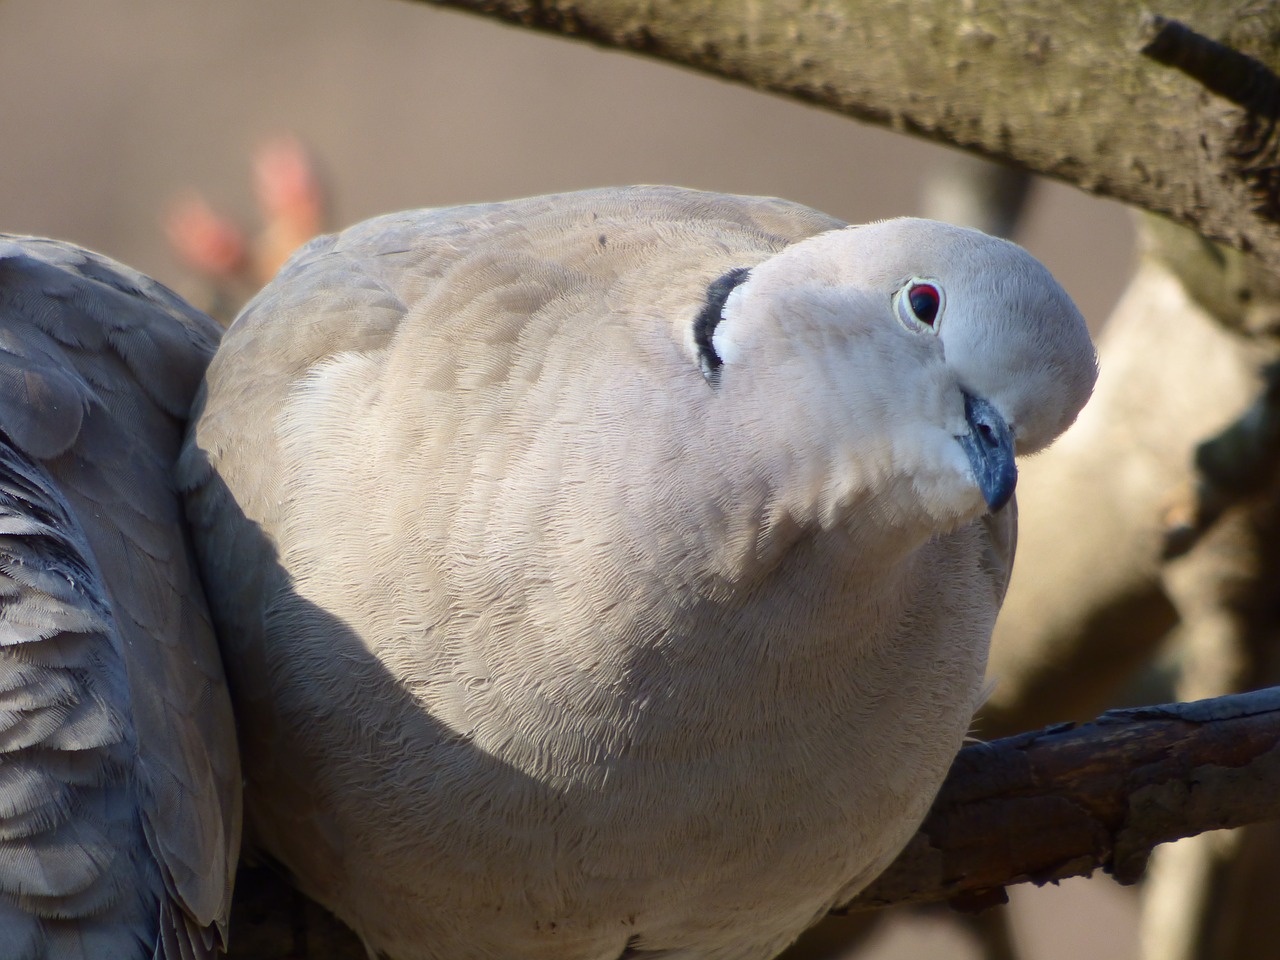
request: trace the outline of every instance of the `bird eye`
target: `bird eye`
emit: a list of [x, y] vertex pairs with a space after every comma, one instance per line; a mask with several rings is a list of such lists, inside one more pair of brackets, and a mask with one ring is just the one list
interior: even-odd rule
[[938, 323], [943, 307], [943, 296], [941, 288], [934, 282], [917, 278], [912, 278], [900, 288], [895, 297], [896, 311], [900, 321], [911, 332], [937, 331]]

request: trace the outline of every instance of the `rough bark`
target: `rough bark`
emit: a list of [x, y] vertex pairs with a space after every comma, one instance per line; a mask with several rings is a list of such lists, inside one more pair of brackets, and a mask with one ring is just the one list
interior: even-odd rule
[[900, 903], [948, 900], [961, 907], [1001, 900], [1004, 885], [1028, 881], [1041, 884], [1104, 869], [1122, 882], [1133, 882], [1141, 875], [1153, 846], [1182, 836], [1280, 818], [1280, 687], [1203, 701], [1107, 712], [1091, 724], [1063, 725], [963, 749], [927, 820], [897, 861], [850, 905], [848, 909], [872, 909]]
[[1280, 263], [1280, 85], [1269, 68], [1280, 66], [1280, 7], [1257, 0], [1168, 0], [1154, 7], [1145, 0], [969, 0], [670, 0], [424, 0], [663, 59], [823, 106], [855, 117], [964, 148], [1122, 200], [1197, 227], [1200, 233]]

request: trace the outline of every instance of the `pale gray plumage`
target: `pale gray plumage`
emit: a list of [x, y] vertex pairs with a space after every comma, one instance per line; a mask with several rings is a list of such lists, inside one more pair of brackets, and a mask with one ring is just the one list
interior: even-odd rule
[[157, 283], [104, 257], [55, 241], [0, 236], [0, 954], [8, 960], [108, 960], [212, 957], [223, 940], [239, 834], [239, 771], [232, 717], [216, 645], [171, 476], [191, 399], [218, 338], [218, 327]]
[[[793, 203], [662, 188], [628, 188], [384, 216], [309, 244], [233, 324], [208, 374], [179, 470], [243, 728], [249, 824], [257, 844], [390, 958], [611, 960], [641, 956], [743, 960], [769, 957], [886, 865], [920, 821], [968, 726], [1012, 555], [1014, 508], [990, 515], [972, 465], [966, 393], [1026, 452], [1044, 447], [1074, 419], [1094, 380], [1094, 355], [1078, 311], [1041, 266], [1015, 246], [961, 229], [908, 219], [852, 228]], [[919, 282], [933, 289], [942, 306], [931, 326], [903, 298]]]

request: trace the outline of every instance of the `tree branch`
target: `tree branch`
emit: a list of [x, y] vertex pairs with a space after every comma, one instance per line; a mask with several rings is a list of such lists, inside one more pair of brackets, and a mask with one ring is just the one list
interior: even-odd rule
[[1156, 844], [1207, 831], [1280, 818], [1280, 687], [1195, 702], [1110, 711], [1088, 725], [1065, 724], [963, 749], [927, 819], [895, 863], [849, 905], [848, 910], [872, 909], [893, 904], [947, 900], [963, 908], [1003, 901], [1003, 886], [1028, 881], [1042, 884], [1104, 868], [1125, 884], [1137, 880]]
[[1277, 131], [1276, 78], [1267, 65], [1280, 65], [1280, 9], [1251, 0], [1166, 0], [1152, 18], [1147, 0], [991, 0], [958, 8], [951, 0], [769, 0], [422, 0], [652, 56], [817, 104], [857, 118], [958, 146], [1111, 196], [1194, 226], [1205, 235], [1280, 263], [1280, 141]]

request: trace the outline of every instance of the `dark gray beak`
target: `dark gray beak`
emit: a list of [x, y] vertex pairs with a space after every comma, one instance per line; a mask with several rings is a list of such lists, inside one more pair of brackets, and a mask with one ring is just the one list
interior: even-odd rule
[[1016, 485], [1017, 473], [1015, 461], [1013, 435], [1008, 425], [994, 406], [984, 399], [970, 395], [965, 392], [965, 415], [970, 427], [970, 434], [956, 438], [967, 454], [979, 486], [991, 512], [998, 512], [1012, 497]]

